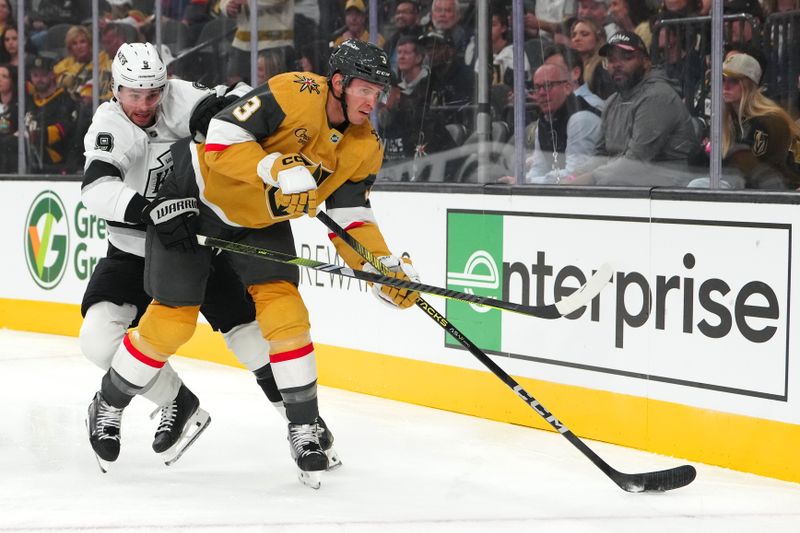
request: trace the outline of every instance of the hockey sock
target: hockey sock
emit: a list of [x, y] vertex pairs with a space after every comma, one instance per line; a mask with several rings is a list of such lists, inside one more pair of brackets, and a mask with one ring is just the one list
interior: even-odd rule
[[275, 381], [271, 366], [268, 364], [252, 372], [256, 378], [257, 383], [261, 388], [271, 403], [282, 405], [283, 399]]
[[[282, 392], [286, 409], [286, 414], [287, 418], [291, 423], [300, 424], [312, 424], [316, 423], [319, 413], [318, 408], [318, 400], [316, 394], [316, 382], [311, 387], [313, 390], [313, 397], [305, 399], [300, 399], [312, 392], [307, 389], [303, 391]], [[300, 400], [295, 402], [294, 399]]]
[[106, 402], [113, 407], [118, 408], [123, 408], [127, 407], [134, 396], [136, 387], [133, 386], [125, 380], [112, 368], [108, 370], [102, 379], [100, 392]]

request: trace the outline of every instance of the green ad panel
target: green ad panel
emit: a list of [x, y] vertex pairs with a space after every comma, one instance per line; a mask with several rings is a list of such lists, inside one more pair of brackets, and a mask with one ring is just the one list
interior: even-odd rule
[[[503, 215], [488, 215], [480, 213], [448, 212], [447, 227], [447, 288], [478, 295], [501, 299], [503, 291], [502, 283], [503, 245]], [[456, 301], [448, 300], [446, 304], [447, 318], [475, 344], [484, 350], [501, 351], [501, 311]], [[461, 346], [452, 336], [446, 334], [445, 345], [450, 346]]]

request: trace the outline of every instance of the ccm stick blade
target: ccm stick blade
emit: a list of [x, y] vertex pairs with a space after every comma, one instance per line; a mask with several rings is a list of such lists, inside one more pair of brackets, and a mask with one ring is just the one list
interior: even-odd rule
[[[449, 333], [498, 378], [512, 390], [540, 416], [571, 443], [615, 483], [626, 492], [660, 492], [680, 488], [692, 482], [696, 476], [696, 470], [689, 464], [662, 471], [628, 474], [617, 471], [613, 468], [596, 453], [582, 440], [571, 431], [488, 356], [468, 339], [464, 334], [420, 297], [415, 303], [443, 329]], [[324, 212], [320, 211], [316, 217], [335, 234], [344, 240], [347, 244], [379, 270], [385, 268], [369, 250], [348, 233]], [[611, 273], [609, 268], [608, 272], [602, 272], [603, 276]]]
[[407, 289], [423, 293], [436, 295], [455, 300], [481, 305], [545, 319], [556, 319], [568, 314], [588, 304], [605, 286], [610, 281], [613, 271], [610, 265], [604, 264], [585, 284], [570, 295], [556, 303], [540, 306], [531, 306], [475, 295], [435, 286], [403, 280], [391, 276], [356, 270], [346, 267], [299, 257], [258, 247], [197, 234], [198, 243], [204, 246], [208, 246], [231, 252], [257, 257], [272, 261], [310, 268], [316, 270], [373, 283]]

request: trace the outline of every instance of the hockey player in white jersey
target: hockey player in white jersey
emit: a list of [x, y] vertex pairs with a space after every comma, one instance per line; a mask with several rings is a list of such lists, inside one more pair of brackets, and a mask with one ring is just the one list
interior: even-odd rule
[[[159, 186], [172, 170], [171, 144], [190, 135], [190, 124], [198, 123], [202, 134], [213, 113], [251, 88], [244, 85], [226, 98], [224, 85], [214, 90], [182, 80], [168, 80], [165, 67], [152, 43], [123, 44], [112, 62], [114, 99], [99, 106], [84, 140], [86, 160], [82, 188], [82, 201], [93, 213], [107, 221], [109, 246], [107, 256], [99, 262], [91, 278], [82, 302], [83, 323], [80, 334], [81, 348], [87, 358], [104, 370], [110, 370], [114, 355], [128, 328], [136, 325], [151, 301], [143, 286], [146, 224], [151, 223], [164, 212], [197, 211], [196, 206], [176, 205], [174, 200], [158, 197]], [[222, 332], [227, 344], [243, 365], [252, 371], [269, 400], [285, 416], [282, 400], [269, 364], [269, 348], [256, 322], [254, 304], [224, 258], [219, 256], [208, 279], [205, 300], [201, 310], [213, 328]], [[211, 417], [200, 407], [198, 397], [184, 384], [170, 365], [166, 363], [150, 383], [143, 395], [158, 406], [153, 416], [161, 410], [161, 417], [152, 447], [168, 465], [177, 460], [208, 425]], [[105, 396], [98, 391], [89, 407], [87, 425], [91, 443], [103, 472], [118, 457], [120, 448], [121, 413], [129, 400]], [[176, 217], [173, 224], [162, 222], [171, 215], [162, 215], [158, 236], [167, 246], [183, 242], [179, 237], [189, 230], [184, 217]], [[332, 448], [333, 436], [324, 428], [331, 468], [341, 464]], [[103, 376], [125, 391], [125, 382], [112, 371]]]

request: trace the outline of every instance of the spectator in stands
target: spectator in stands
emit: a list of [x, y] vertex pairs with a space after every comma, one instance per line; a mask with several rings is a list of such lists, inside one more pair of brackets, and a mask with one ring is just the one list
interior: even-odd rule
[[[723, 12], [730, 15], [741, 14], [749, 15], [753, 18], [756, 25], [762, 25], [764, 21], [764, 13], [761, 4], [756, 0], [724, 0]], [[753, 42], [755, 29], [750, 21], [740, 21], [729, 22], [730, 33], [727, 40], [736, 43], [749, 43]], [[755, 43], [757, 45], [759, 41], [757, 39]]]
[[622, 31], [630, 31], [636, 33], [642, 39], [646, 46], [650, 49], [652, 42], [652, 35], [650, 25], [650, 20], [651, 14], [645, 0], [611, 0], [608, 12], [612, 19]]
[[575, 16], [576, 12], [576, 4], [575, 0], [551, 0], [549, 1], [536, 1], [534, 13], [526, 13], [524, 16], [524, 25], [528, 34], [534, 36], [538, 29], [538, 36], [557, 41], [556, 36], [566, 34], [566, 24], [570, 18]]
[[10, 3], [10, 0], [0, 0], [0, 33], [4, 32], [6, 27], [16, 25], [13, 17], [13, 10]]
[[146, 14], [138, 9], [134, 9], [132, 5], [132, 0], [106, 0], [111, 10], [110, 12], [105, 14], [103, 23], [111, 22], [128, 24], [138, 29], [151, 22], [154, 16]]
[[[65, 90], [75, 103], [76, 114], [72, 148], [68, 150], [69, 155], [67, 164], [73, 169], [83, 168], [83, 137], [92, 121], [92, 72], [93, 68], [92, 59], [92, 35], [85, 26], [76, 25], [70, 28], [64, 38], [64, 43], [68, 52], [67, 56], [56, 64], [53, 70], [56, 76], [56, 85]], [[101, 89], [99, 96], [101, 100], [107, 100], [111, 98], [111, 83], [105, 83], [105, 95]], [[101, 52], [101, 63], [106, 56]], [[108, 74], [104, 77], [108, 81]]]
[[103, 49], [101, 52], [101, 59], [103, 54], [106, 54], [103, 62], [108, 61], [109, 63], [112, 61], [121, 45], [127, 42], [125, 31], [119, 23], [108, 23], [102, 28], [100, 40]]
[[330, 50], [329, 45], [327, 40], [312, 41], [300, 47], [297, 69], [301, 71], [319, 73], [323, 73], [327, 72], [328, 66], [328, 61]]
[[17, 81], [17, 71], [15, 67], [5, 64], [0, 64], [0, 173], [16, 173], [18, 168], [18, 138], [17, 134], [18, 116]]
[[430, 74], [430, 68], [424, 64], [425, 56], [425, 52], [418, 40], [419, 39], [410, 35], [402, 37], [397, 43], [398, 70], [398, 80], [397, 87], [404, 94], [410, 95], [416, 91], [419, 84], [425, 80]]
[[[364, 0], [347, 0], [345, 7], [345, 31], [337, 37], [334, 42], [334, 47], [338, 47], [343, 42], [349, 39], [357, 39], [369, 42], [370, 38], [367, 26], [367, 14]], [[385, 39], [379, 34], [377, 38], [377, 44], [380, 48], [385, 46]]]
[[[296, 63], [296, 56], [294, 48], [294, 0], [257, 0], [258, 12], [258, 26], [257, 47], [258, 51], [271, 50], [283, 56], [284, 71], [293, 69]], [[237, 26], [232, 45], [231, 55], [228, 62], [227, 83], [232, 84], [250, 78], [250, 40], [250, 11], [244, 7], [248, 5], [248, 0], [221, 0], [220, 5], [221, 12], [227, 17], [236, 18]]]
[[[800, 129], [784, 109], [761, 93], [759, 85], [763, 71], [757, 60], [747, 54], [735, 53], [727, 57], [723, 65], [723, 101], [724, 99], [722, 141], [724, 185], [733, 188], [772, 189], [797, 189], [800, 184], [800, 170], [796, 156], [800, 156]], [[707, 179], [693, 181], [691, 186], [707, 186]]]
[[[133, 33], [129, 26], [122, 23], [110, 22], [105, 24], [100, 32], [100, 40], [102, 48], [99, 54], [99, 81], [100, 85], [99, 94], [100, 101], [107, 101], [112, 98], [111, 75], [111, 68], [112, 62], [120, 46], [128, 41], [128, 34]], [[88, 104], [87, 97], [91, 98], [91, 93], [93, 80], [91, 74], [86, 82], [85, 91], [82, 93], [84, 97], [84, 105]], [[140, 36], [138, 30], [135, 35]], [[81, 139], [84, 132], [80, 132]], [[91, 119], [91, 113], [88, 118]]]
[[612, 77], [619, 91], [608, 99], [602, 117], [602, 135], [597, 147], [598, 155], [577, 171], [575, 175], [564, 178], [561, 183], [609, 185], [684, 186], [692, 179], [686, 167], [687, 156], [698, 144], [688, 111], [670, 81], [657, 70], [652, 70], [648, 51], [640, 37], [632, 32], [620, 32], [613, 35], [599, 53], [607, 59]]
[[93, 67], [92, 60], [92, 41], [90, 32], [85, 26], [75, 25], [68, 30], [65, 36], [65, 47], [69, 54], [54, 66], [57, 85], [62, 88], [77, 102], [83, 98], [90, 101], [92, 95], [91, 84]]
[[612, 35], [620, 29], [609, 15], [609, 5], [612, 0], [580, 0], [578, 6], [577, 17], [581, 18], [593, 20], [597, 27], [602, 27], [607, 35]]
[[[430, 69], [425, 63], [425, 52], [419, 40], [411, 36], [404, 36], [398, 41], [397, 50], [399, 74], [385, 105], [380, 107], [378, 120], [380, 132], [385, 145], [385, 161], [402, 161], [417, 157], [421, 157], [453, 148], [456, 144], [445, 126], [446, 113], [429, 113], [425, 105], [430, 73]], [[451, 180], [455, 175], [458, 165], [447, 165], [442, 179]], [[420, 180], [426, 180], [429, 176], [422, 174], [414, 178]]]
[[581, 57], [563, 45], [552, 45], [544, 50], [544, 64], [553, 64], [561, 66], [569, 72], [572, 83], [574, 96], [582, 98], [593, 107], [601, 111], [605, 108], [605, 101], [592, 92], [589, 88], [584, 79], [584, 67]]
[[18, 66], [18, 34], [16, 26], [7, 26], [0, 37], [0, 63], [9, 64], [14, 66]]
[[[509, 87], [513, 86], [513, 49], [509, 27], [509, 21], [508, 12], [502, 4], [494, 4], [490, 12], [491, 16], [491, 23], [490, 38], [493, 56], [492, 73], [492, 85], [505, 85]], [[465, 59], [466, 65], [474, 65], [475, 74], [480, 72], [480, 67], [477, 56], [476, 39], [474, 35], [466, 49]], [[530, 74], [530, 67], [527, 56], [523, 56], [526, 76]]]
[[396, 30], [388, 39], [384, 48], [390, 60], [390, 64], [393, 70], [397, 71], [397, 47], [399, 42], [402, 37], [410, 36], [417, 39], [423, 32], [423, 28], [420, 22], [420, 8], [419, 3], [415, 0], [401, 0], [397, 2], [393, 19]]
[[435, 31], [446, 36], [453, 42], [453, 46], [456, 52], [463, 55], [470, 38], [470, 33], [465, 27], [460, 24], [461, 20], [461, 7], [456, 0], [433, 0], [431, 7], [431, 20], [425, 32]]
[[[419, 41], [425, 49], [431, 70], [430, 81], [428, 85], [428, 94], [426, 98], [428, 105], [439, 106], [459, 107], [471, 103], [474, 87], [474, 73], [457, 54], [454, 41], [448, 34], [432, 31], [420, 36]], [[456, 120], [448, 120], [445, 122], [452, 122]]]
[[[564, 66], [553, 63], [545, 63], [534, 72], [533, 98], [540, 112], [536, 127], [534, 150], [530, 167], [525, 177], [525, 183], [542, 184], [551, 184], [558, 183], [561, 177], [571, 175], [593, 155], [600, 136], [600, 110], [588, 103], [584, 98], [575, 95], [573, 91], [574, 85], [570, 72]], [[506, 176], [499, 181], [506, 183], [514, 183], [514, 176]]]
[[45, 56], [35, 56], [29, 67], [30, 79], [33, 89], [26, 105], [25, 126], [30, 157], [29, 165], [33, 172], [63, 174], [76, 170], [68, 159], [73, 143], [74, 126], [77, 116], [76, 105], [66, 92], [56, 84], [56, 76], [53, 70], [53, 60]]
[[584, 78], [591, 91], [604, 100], [617, 90], [607, 71], [603, 66], [603, 61], [598, 52], [606, 41], [605, 32], [593, 20], [589, 19], [578, 18], [571, 27], [571, 47], [582, 59], [584, 67]]
[[[285, 65], [283, 63], [283, 57], [279, 54], [269, 50], [259, 53], [257, 59], [257, 84], [260, 85], [264, 83], [272, 77], [280, 73], [284, 72]], [[162, 59], [164, 59], [162, 53]]]

